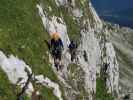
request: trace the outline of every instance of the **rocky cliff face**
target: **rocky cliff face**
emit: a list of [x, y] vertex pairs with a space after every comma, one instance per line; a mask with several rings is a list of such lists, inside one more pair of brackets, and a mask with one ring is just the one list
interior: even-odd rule
[[[63, 72], [56, 74], [59, 76], [68, 84], [69, 84], [71, 89], [68, 92], [68, 89], [64, 88], [66, 96], [70, 100], [75, 100], [79, 99], [92, 100], [95, 98], [96, 90], [96, 81], [97, 77], [96, 73], [100, 74], [102, 70], [106, 73], [102, 73], [107, 76], [105, 81], [106, 85], [107, 90], [108, 88], [108, 93], [114, 93], [117, 95], [119, 94], [118, 90], [119, 76], [119, 69], [117, 60], [114, 48], [111, 42], [108, 37], [109, 33], [110, 34], [108, 30], [103, 27], [103, 24], [91, 4], [90, 1], [84, 0], [80, 1], [72, 0], [55, 0], [56, 6], [60, 9], [65, 9], [66, 12], [79, 27], [80, 28], [79, 33], [75, 33], [76, 35], [80, 34], [79, 45], [78, 49], [79, 53], [77, 55], [77, 59], [78, 59], [75, 63], [76, 67], [72, 66], [71, 67], [74, 67], [74, 72], [72, 72], [70, 67], [69, 65], [73, 62], [70, 61], [70, 55], [68, 51], [67, 53], [67, 47], [69, 43], [69, 41], [68, 30], [72, 30], [67, 25], [63, 16], [48, 15], [49, 11], [48, 13], [45, 9], [46, 5], [41, 2], [37, 5], [37, 7], [39, 11], [40, 16], [42, 19], [44, 26], [44, 28], [48, 31], [49, 35], [52, 32], [56, 32], [61, 33], [61, 36], [65, 46], [64, 54], [65, 56], [63, 59], [65, 67], [64, 66]], [[80, 75], [80, 72], [82, 76], [78, 75], [75, 74], [77, 74], [76, 70]], [[53, 7], [48, 6], [51, 8], [51, 13], [52, 11]], [[74, 79], [74, 81], [73, 81], [72, 77], [73, 74]], [[72, 85], [73, 82], [76, 83]], [[63, 14], [62, 11], [61, 14]]]
[[[62, 60], [63, 66], [62, 71], [57, 71], [54, 65], [54, 61], [49, 52], [45, 48], [46, 58], [40, 55], [36, 54], [38, 58], [41, 56], [40, 62], [42, 66], [42, 62], [41, 61], [43, 57], [45, 61], [44, 67], [46, 64], [47, 58], [50, 64], [46, 65], [49, 67], [39, 69], [33, 68], [29, 65], [26, 65], [24, 61], [20, 60], [12, 55], [11, 57], [7, 57], [1, 50], [0, 52], [0, 67], [7, 75], [12, 84], [16, 84], [23, 88], [23, 86], [26, 82], [28, 78], [28, 74], [25, 70], [25, 67], [28, 67], [29, 72], [34, 74], [30, 78], [36, 82], [33, 84], [40, 84], [49, 88], [53, 88], [53, 94], [60, 100], [104, 100], [102, 99], [110, 100], [108, 96], [112, 96], [112, 100], [119, 98], [121, 93], [127, 92], [129, 87], [132, 87], [132, 80], [130, 80], [132, 76], [132, 72], [128, 69], [131, 69], [132, 62], [132, 57], [131, 53], [132, 47], [132, 41], [125, 41], [123, 45], [123, 40], [126, 40], [131, 36], [129, 29], [125, 28], [119, 28], [118, 26], [114, 26], [108, 23], [102, 22], [97, 14], [90, 1], [86, 0], [39, 0], [36, 4], [35, 8], [38, 10], [36, 16], [41, 20], [41, 24], [44, 30], [43, 37], [40, 36], [38, 41], [42, 41], [42, 38], [49, 40], [48, 38], [51, 33], [58, 32], [63, 42], [64, 47]], [[71, 56], [68, 49], [68, 45], [70, 44], [70, 40], [76, 40], [78, 43], [78, 47], [76, 53], [76, 58], [73, 63], [71, 60]], [[32, 86], [33, 82], [31, 81], [27, 89], [29, 95], [31, 96], [32, 92], [34, 92], [34, 88], [37, 86]], [[22, 77], [23, 84], [15, 83]], [[22, 46], [21, 51], [25, 50], [26, 46]], [[33, 73], [33, 69], [38, 70], [35, 75], [35, 73]], [[18, 74], [18, 70], [22, 73], [23, 74]], [[46, 76], [50, 76], [44, 78], [43, 73]], [[32, 63], [29, 60], [28, 64]], [[22, 68], [19, 70], [19, 65]], [[46, 71], [41, 72], [42, 69]], [[126, 46], [129, 49], [125, 49]], [[128, 65], [128, 68], [124, 67]], [[52, 71], [49, 71], [51, 67]], [[39, 72], [42, 75], [38, 75]], [[46, 75], [51, 73], [52, 75]], [[105, 94], [108, 97], [104, 97]], [[120, 79], [119, 76], [119, 71], [120, 73]], [[42, 47], [44, 46], [40, 44]], [[53, 75], [57, 77], [51, 76]]]
[[113, 45], [114, 45], [117, 56], [118, 61], [119, 65], [119, 71], [120, 75], [119, 82], [120, 87], [119, 90], [122, 95], [127, 94], [125, 95], [129, 94], [130, 95], [130, 99], [132, 99], [132, 91], [133, 93], [132, 86], [132, 72], [131, 74], [132, 68], [132, 52], [131, 54], [132, 48], [132, 38], [131, 40], [132, 36], [133, 30], [129, 28], [125, 27], [121, 27], [118, 25], [113, 25], [109, 23], [107, 23], [105, 24], [110, 33], [110, 42], [111, 40]]

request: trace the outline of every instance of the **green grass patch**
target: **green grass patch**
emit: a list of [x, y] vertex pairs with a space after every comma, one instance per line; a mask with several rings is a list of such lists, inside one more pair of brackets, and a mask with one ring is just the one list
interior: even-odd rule
[[39, 89], [40, 90], [39, 93], [40, 91], [41, 100], [58, 100], [58, 98], [54, 96], [53, 91], [53, 90], [43, 86], [39, 84], [34, 86], [36, 87], [35, 88], [38, 90]]
[[9, 54], [13, 54], [17, 56], [21, 59], [22, 59], [27, 62], [26, 63], [30, 65], [35, 73], [42, 74], [46, 75], [52, 79], [55, 80], [57, 79], [53, 73], [51, 66], [48, 61], [48, 56], [46, 52], [47, 51], [48, 51], [47, 45], [45, 44], [44, 40], [47, 40], [49, 38], [47, 33], [46, 32], [43, 28], [40, 17], [38, 15], [36, 7], [36, 2], [33, 0], [26, 0], [22, 1], [18, 0], [14, 1], [15, 0], [1, 0], [0, 7], [0, 19], [2, 19], [0, 22], [0, 30], [1, 28], [0, 35], [0, 47], [5, 53]]
[[110, 94], [107, 93], [107, 90], [105, 85], [106, 85], [104, 80], [101, 78], [97, 78], [96, 87], [96, 100], [114, 100], [114, 97]]
[[[24, 60], [32, 69], [35, 74], [43, 74], [43, 75], [48, 77], [53, 81], [58, 82], [57, 79], [57, 78], [52, 69], [50, 64], [49, 63], [48, 54], [45, 52], [48, 51], [47, 45], [45, 44], [44, 40], [47, 40], [49, 37], [47, 33], [44, 29], [42, 24], [41, 19], [38, 14], [38, 11], [36, 7], [37, 1], [35, 0], [1, 0], [0, 3], [0, 50], [1, 48], [3, 52], [7, 54], [13, 54], [19, 58]], [[47, 95], [49, 98], [49, 100], [53, 100], [54, 96], [53, 96], [49, 94], [54, 94], [50, 91], [48, 95], [45, 91], [45, 88], [43, 88], [44, 90], [44, 95]], [[8, 98], [8, 96], [8, 94], [11, 99], [12, 97], [10, 91], [9, 94], [8, 93], [3, 95], [3, 97]], [[3, 75], [1, 76], [0, 74], [1, 78], [0, 81], [4, 81], [5, 79]], [[0, 88], [4, 86], [4, 84], [0, 84]], [[43, 0], [45, 1], [47, 0]]]
[[12, 86], [9, 81], [5, 73], [0, 69], [0, 100], [15, 100], [16, 96], [14, 95]]

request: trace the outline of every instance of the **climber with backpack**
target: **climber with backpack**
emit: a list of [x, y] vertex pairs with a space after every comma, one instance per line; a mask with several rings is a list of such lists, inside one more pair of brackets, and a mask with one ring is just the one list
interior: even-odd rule
[[69, 47], [68, 45], [69, 51], [71, 55], [71, 61], [73, 62], [74, 59], [76, 59], [76, 55], [77, 47], [78, 47], [76, 42], [75, 42], [72, 40], [69, 45]]
[[51, 36], [50, 47], [50, 51], [54, 59], [54, 64], [57, 70], [57, 71], [61, 68], [62, 64], [61, 62], [62, 58], [63, 44], [63, 43], [60, 37], [59, 33], [53, 33]]

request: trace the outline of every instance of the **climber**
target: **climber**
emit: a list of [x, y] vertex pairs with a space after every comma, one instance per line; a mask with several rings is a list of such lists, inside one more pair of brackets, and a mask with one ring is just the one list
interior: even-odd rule
[[104, 73], [106, 73], [108, 68], [110, 65], [110, 63], [107, 63], [107, 62], [102, 65], [104, 65], [103, 70]]
[[71, 55], [71, 61], [73, 61], [76, 57], [77, 44], [77, 43], [72, 40], [69, 45], [69, 51]]
[[57, 71], [61, 68], [62, 64], [61, 62], [62, 54], [63, 47], [63, 43], [60, 37], [59, 33], [52, 33], [51, 37], [50, 48], [51, 53], [54, 59], [54, 63], [57, 70]]

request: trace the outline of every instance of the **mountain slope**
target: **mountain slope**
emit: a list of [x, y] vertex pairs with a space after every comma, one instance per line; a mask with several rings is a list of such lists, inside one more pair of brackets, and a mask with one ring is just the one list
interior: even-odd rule
[[[100, 19], [90, 2], [90, 0], [88, 4], [88, 0], [41, 0], [37, 1], [31, 0], [25, 0], [21, 1], [17, 0], [0, 0], [0, 19], [2, 19], [0, 22], [0, 66], [1, 70], [0, 75], [1, 75], [0, 79], [3, 80], [5, 79], [5, 74], [7, 75], [6, 80], [2, 82], [9, 87], [8, 83], [15, 84], [11, 79], [18, 77], [17, 82], [20, 78], [28, 80], [28, 74], [31, 74], [30, 82], [32, 85], [33, 89], [30, 90], [29, 93], [25, 92], [23, 97], [31, 98], [31, 94], [37, 90], [41, 96], [41, 100], [92, 100], [103, 100], [103, 98], [109, 100], [113, 100], [119, 98], [119, 63], [121, 66], [122, 62], [118, 63], [117, 58], [117, 52], [119, 55], [117, 48], [114, 49], [115, 44], [111, 35], [115, 33], [114, 29], [108, 28], [108, 25], [103, 23]], [[54, 65], [54, 61], [52, 57], [49, 52], [47, 45], [45, 42], [50, 40], [50, 34], [54, 32], [58, 32], [59, 33], [64, 45], [64, 48], [62, 58], [63, 66], [62, 71], [57, 71]], [[78, 42], [78, 46], [76, 58], [74, 62], [71, 62], [71, 56], [68, 47], [70, 40], [75, 40]], [[13, 99], [17, 97], [17, 94], [13, 95], [12, 92], [14, 91], [10, 88], [8, 92], [5, 86], [1, 90], [5, 90], [6, 94], [12, 97]], [[17, 83], [14, 85], [18, 85], [17, 93], [19, 93], [24, 86]], [[11, 97], [4, 98], [5, 95], [0, 95], [1, 100], [7, 100]], [[18, 68], [22, 74], [23, 73], [20, 77], [17, 73]], [[28, 71], [26, 71], [25, 67], [28, 67]], [[5, 64], [6, 61], [9, 64]], [[9, 72], [13, 70], [15, 72]], [[0, 86], [4, 86], [2, 83]], [[29, 91], [28, 87], [26, 90]], [[23, 82], [26, 84], [26, 81]], [[103, 91], [103, 93], [100, 92]]]
[[[34, 73], [42, 74], [49, 77], [53, 80], [56, 80], [57, 82], [57, 79], [52, 70], [49, 64], [47, 59], [48, 55], [46, 53], [47, 47], [44, 41], [44, 40], [48, 38], [48, 34], [43, 34], [47, 32], [44, 30], [37, 12], [36, 5], [37, 2], [33, 0], [26, 1], [28, 0], [23, 1], [15, 0], [17, 1], [11, 0], [6, 0], [8, 1], [2, 0], [1, 0], [0, 7], [0, 46], [1, 50], [5, 52], [7, 55], [12, 54], [13, 54], [24, 60], [26, 63], [31, 65]], [[42, 96], [45, 98], [49, 97], [51, 100], [55, 100], [55, 98], [50, 90], [44, 87], [41, 87], [44, 95]], [[40, 86], [35, 87], [38, 88], [40, 88]], [[46, 90], [47, 92], [43, 91]], [[4, 99], [7, 100], [9, 99]]]

